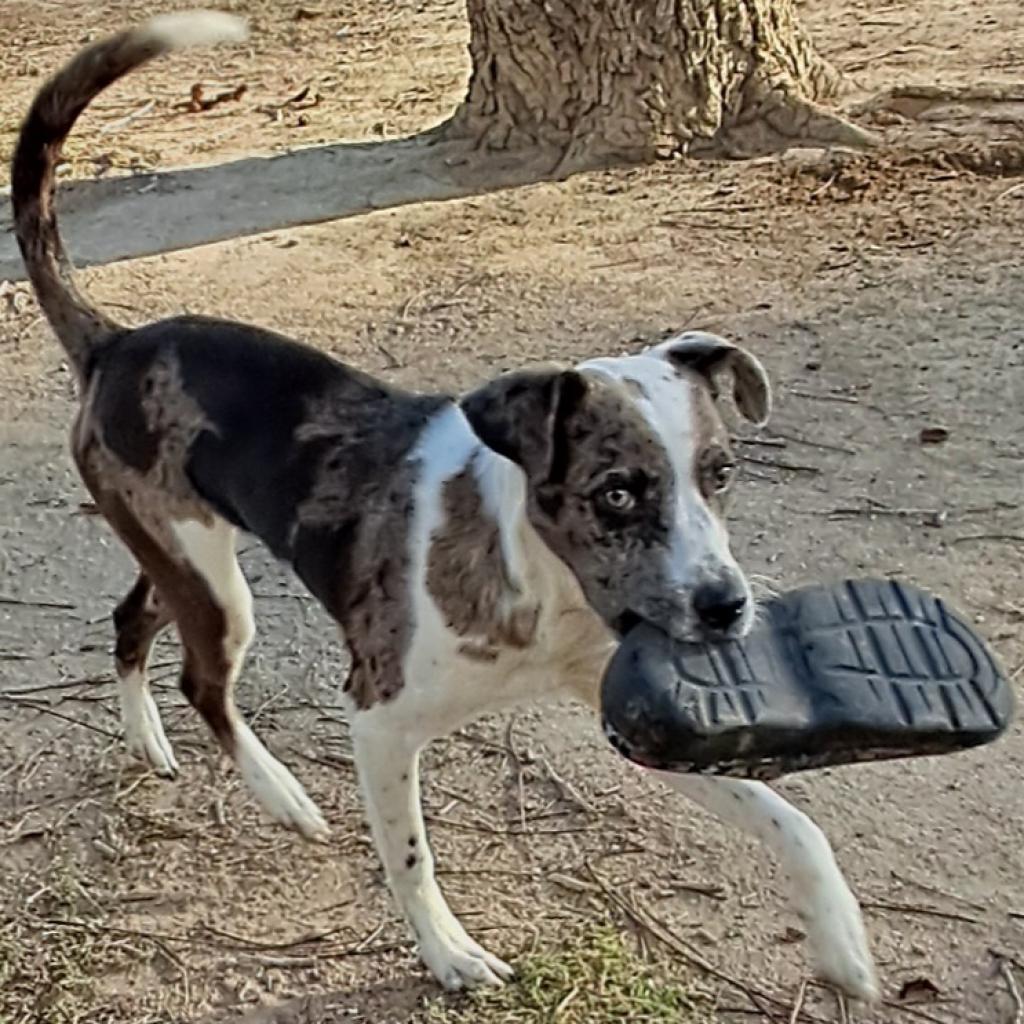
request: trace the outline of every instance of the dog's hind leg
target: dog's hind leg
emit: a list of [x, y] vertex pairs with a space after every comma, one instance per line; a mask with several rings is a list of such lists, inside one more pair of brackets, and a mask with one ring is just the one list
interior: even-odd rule
[[355, 760], [373, 837], [395, 899], [415, 934], [422, 959], [443, 987], [454, 990], [482, 985], [498, 985], [513, 974], [511, 967], [482, 948], [467, 933], [448, 906], [436, 882], [433, 856], [427, 840], [421, 808], [418, 766], [421, 738], [413, 736], [405, 725], [390, 721], [389, 707], [354, 714], [352, 732]]
[[181, 685], [187, 698], [204, 718], [226, 751], [231, 754], [249, 789], [272, 819], [295, 828], [308, 838], [323, 838], [329, 830], [320, 812], [293, 774], [268, 751], [240, 716], [233, 697], [234, 687], [255, 632], [251, 593], [235, 556], [236, 529], [216, 517], [210, 525], [193, 519], [171, 523], [171, 529], [192, 580], [181, 600], [189, 609], [184, 613], [174, 608], [185, 651]]
[[289, 770], [273, 757], [243, 720], [235, 704], [233, 692], [248, 647], [254, 635], [252, 597], [235, 557], [236, 530], [222, 519], [197, 508], [197, 517], [174, 521], [155, 514], [139, 513], [115, 490], [105, 488], [85, 457], [78, 457], [82, 475], [103, 515], [133, 554], [178, 628], [185, 654], [180, 686], [188, 699], [205, 720], [225, 751], [232, 756], [253, 795], [273, 819], [295, 828], [309, 838], [323, 838], [328, 828], [318, 808]]
[[174, 776], [179, 768], [172, 748], [165, 734], [157, 706], [150, 692], [147, 677], [147, 663], [154, 638], [171, 620], [170, 612], [145, 573], [140, 573], [134, 586], [116, 608], [113, 614], [116, 635], [115, 661], [118, 678], [122, 723], [129, 752], [148, 763], [159, 775]]

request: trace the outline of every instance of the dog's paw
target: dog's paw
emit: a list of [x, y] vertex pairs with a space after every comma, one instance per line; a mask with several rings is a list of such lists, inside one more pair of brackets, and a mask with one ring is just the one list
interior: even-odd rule
[[287, 768], [273, 757], [247, 727], [241, 725], [236, 732], [236, 763], [248, 788], [268, 815], [276, 821], [298, 831], [309, 840], [324, 841], [329, 835], [329, 829], [322, 813], [301, 784]]
[[807, 932], [807, 940], [811, 959], [819, 976], [849, 996], [870, 1003], [876, 1002], [880, 997], [880, 989], [859, 906], [852, 894], [848, 891], [832, 894], [832, 898], [823, 902], [810, 911], [800, 914]]
[[126, 747], [131, 755], [147, 763], [157, 774], [167, 777], [173, 777], [180, 771], [172, 747], [165, 734], [157, 707], [150, 693], [144, 690], [128, 690], [122, 694], [122, 718]]
[[447, 924], [420, 938], [420, 954], [427, 967], [442, 986], [447, 990], [454, 991], [481, 986], [500, 986], [512, 977], [514, 972], [511, 966], [487, 951], [471, 938], [453, 917]]

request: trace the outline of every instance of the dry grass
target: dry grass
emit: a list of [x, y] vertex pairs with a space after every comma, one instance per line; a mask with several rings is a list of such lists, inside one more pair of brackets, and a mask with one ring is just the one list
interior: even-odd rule
[[[5, 1024], [74, 1024], [87, 1020], [93, 1024], [122, 1021], [124, 1010], [105, 988], [105, 980], [115, 973], [146, 971], [148, 963], [160, 954], [156, 943], [106, 925], [103, 908], [91, 892], [95, 882], [76, 864], [73, 855], [60, 849], [41, 873], [33, 873], [24, 879], [23, 898], [0, 915], [0, 1020]], [[168, 1009], [136, 1018], [132, 1024], [154, 1024], [175, 1019]]]

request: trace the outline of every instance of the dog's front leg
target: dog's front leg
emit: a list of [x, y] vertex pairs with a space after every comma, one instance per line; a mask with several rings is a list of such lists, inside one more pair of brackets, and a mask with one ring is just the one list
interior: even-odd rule
[[655, 771], [655, 775], [668, 786], [690, 798], [727, 824], [733, 825], [757, 837], [776, 854], [790, 882], [795, 910], [806, 928], [811, 954], [820, 975], [852, 996], [871, 1001], [878, 998], [879, 990], [859, 906], [841, 873], [827, 838], [815, 823], [766, 784]]
[[[434, 862], [425, 831], [420, 802], [418, 759], [423, 740], [412, 741], [401, 729], [386, 728], [378, 721], [373, 727], [361, 722], [357, 714], [352, 726], [355, 759], [371, 829], [393, 895], [416, 936], [422, 959], [443, 987], [455, 990], [484, 984], [497, 985], [514, 974], [511, 967], [482, 948], [467, 933], [447, 905], [434, 877]], [[379, 720], [381, 710], [371, 713]]]

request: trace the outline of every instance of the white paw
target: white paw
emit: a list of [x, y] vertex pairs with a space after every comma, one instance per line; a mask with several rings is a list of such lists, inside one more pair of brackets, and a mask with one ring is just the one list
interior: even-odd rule
[[164, 732], [158, 709], [153, 698], [145, 686], [127, 680], [122, 684], [121, 697], [122, 720], [127, 748], [130, 754], [148, 763], [157, 774], [167, 777], [175, 777], [179, 769], [173, 750]]
[[247, 786], [262, 807], [275, 821], [295, 829], [308, 839], [322, 841], [328, 837], [329, 829], [319, 809], [306, 793], [303, 787], [287, 768], [273, 757], [244, 723], [236, 723], [236, 763]]
[[422, 959], [433, 975], [444, 988], [452, 991], [482, 986], [500, 986], [515, 974], [512, 967], [483, 948], [469, 936], [455, 918], [451, 916], [451, 920], [432, 925], [431, 931], [420, 934], [419, 946]]
[[810, 955], [819, 976], [853, 998], [873, 1003], [880, 998], [880, 989], [859, 906], [851, 893], [847, 890], [841, 893], [835, 892], [801, 915], [806, 930]]

